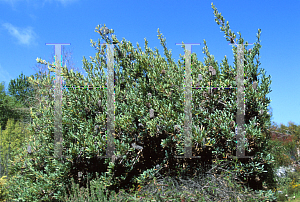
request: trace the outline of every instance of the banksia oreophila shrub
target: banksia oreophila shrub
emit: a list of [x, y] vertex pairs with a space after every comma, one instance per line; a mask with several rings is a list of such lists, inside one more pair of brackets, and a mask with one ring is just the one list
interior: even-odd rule
[[[259, 55], [261, 30], [258, 29], [257, 40], [250, 55], [244, 53], [244, 59], [247, 63], [244, 68], [246, 84], [251, 79], [257, 83], [256, 92], [250, 84], [245, 85], [245, 94], [246, 103], [245, 124], [246, 138], [252, 141], [253, 145], [245, 144], [245, 155], [253, 158], [235, 160], [228, 156], [235, 156], [236, 146], [235, 122], [237, 109], [237, 93], [235, 88], [223, 90], [216, 87], [236, 87], [237, 65], [237, 46], [232, 46], [235, 58], [234, 67], [229, 66], [226, 56], [220, 65], [215, 61], [214, 56], [210, 54], [205, 39], [203, 52], [206, 56], [204, 63], [198, 61], [196, 54], [192, 52], [191, 57], [193, 87], [198, 83], [199, 89], [193, 89], [192, 98], [192, 118], [191, 136], [192, 154], [202, 158], [182, 159], [173, 157], [184, 155], [185, 149], [184, 71], [186, 59], [182, 56], [177, 65], [172, 59], [161, 33], [158, 29], [158, 36], [164, 49], [164, 53], [167, 59], [162, 58], [158, 52], [154, 53], [147, 45], [146, 38], [144, 53], [139, 46], [133, 48], [132, 44], [124, 39], [119, 43], [115, 43], [114, 48], [116, 52], [114, 77], [120, 82], [115, 83], [115, 105], [114, 162], [111, 157], [106, 158], [108, 135], [107, 127], [108, 109], [107, 89], [103, 88], [95, 90], [75, 89], [70, 88], [69, 92], [63, 91], [62, 108], [63, 159], [53, 159], [53, 109], [54, 103], [53, 99], [46, 103], [50, 106], [39, 109], [45, 116], [34, 118], [32, 130], [35, 134], [35, 139], [29, 139], [33, 147], [33, 154], [29, 156], [21, 149], [13, 164], [13, 173], [17, 176], [12, 182], [11, 195], [29, 200], [37, 198], [48, 200], [58, 199], [63, 190], [58, 184], [70, 184], [70, 178], [74, 178], [81, 186], [87, 187], [88, 181], [94, 178], [99, 172], [102, 185], [111, 190], [128, 189], [133, 185], [145, 182], [159, 172], [163, 175], [170, 175], [183, 174], [190, 176], [209, 168], [202, 169], [201, 166], [211, 165], [213, 161], [217, 163], [222, 160], [229, 161], [224, 168], [232, 170], [242, 179], [255, 189], [264, 182], [271, 182], [273, 173], [271, 168], [272, 156], [268, 153], [269, 145], [267, 133], [270, 123], [270, 116], [266, 113], [270, 101], [265, 95], [269, 93], [270, 78], [265, 76], [264, 71], [257, 72], [259, 64], [253, 62], [255, 56]], [[84, 67], [88, 74], [86, 78], [79, 74], [62, 67], [62, 77], [68, 77], [65, 85], [72, 86], [76, 83], [83, 87], [86, 82], [93, 86], [109, 86], [103, 69], [108, 67], [105, 52], [107, 45], [100, 46], [100, 39], [97, 47], [96, 42], [91, 42], [98, 50], [96, 56], [89, 61], [83, 59]], [[217, 24], [221, 26], [227, 40], [239, 44], [243, 44], [244, 40], [241, 36], [237, 39], [236, 35], [229, 30], [229, 24], [225, 25], [225, 20], [213, 5]], [[118, 41], [113, 34], [109, 39], [108, 34], [112, 34], [113, 30], [98, 26], [96, 30], [105, 42], [109, 44]], [[24, 195], [19, 189], [39, 180], [40, 184], [32, 188]], [[78, 172], [82, 173], [80, 183], [78, 177]], [[262, 81], [256, 77], [262, 73]], [[48, 91], [49, 97], [54, 91]], [[157, 165], [161, 165], [159, 169], [155, 170]]]

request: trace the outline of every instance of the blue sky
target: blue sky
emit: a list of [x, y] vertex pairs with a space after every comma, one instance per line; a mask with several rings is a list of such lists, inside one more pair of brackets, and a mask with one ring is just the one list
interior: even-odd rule
[[72, 43], [65, 48], [72, 53], [71, 62], [85, 75], [82, 62], [83, 57], [95, 56], [96, 50], [90, 45], [90, 39], [97, 41], [100, 35], [94, 31], [96, 26], [105, 24], [110, 29], [114, 29], [115, 34], [120, 41], [124, 38], [132, 43], [135, 48], [137, 42], [144, 51], [144, 37], [149, 41], [148, 46], [154, 51], [156, 46], [164, 58], [163, 49], [157, 36], [158, 27], [166, 40], [167, 48], [172, 50], [172, 56], [177, 64], [180, 54], [184, 55], [183, 49], [174, 43], [201, 43], [201, 46], [193, 46], [192, 51], [196, 53], [199, 60], [203, 62], [204, 55], [202, 51], [204, 38], [206, 40], [210, 53], [214, 55], [219, 64], [226, 54], [229, 59], [229, 64], [233, 66], [233, 57], [232, 46], [229, 45], [219, 27], [214, 20], [213, 10], [210, 5], [212, 1], [218, 10], [229, 23], [231, 30], [239, 37], [237, 31], [241, 32], [243, 38], [250, 43], [256, 42], [256, 35], [260, 27], [262, 31], [261, 35], [260, 68], [266, 69], [266, 76], [271, 75], [272, 82], [271, 87], [272, 92], [266, 96], [271, 98], [271, 106], [273, 110], [273, 117], [271, 121], [287, 125], [290, 120], [299, 126], [300, 122], [300, 108], [298, 87], [300, 83], [300, 66], [298, 61], [300, 54], [298, 46], [300, 33], [299, 13], [300, 1], [296, 0], [284, 1], [263, 1], [259, 0], [245, 1], [229, 1], [219, 0], [215, 1], [199, 0], [188, 1], [170, 0], [153, 0], [131, 1], [111, 0], [107, 1], [99, 0], [0, 0], [0, 82], [4, 81], [6, 90], [10, 80], [18, 77], [22, 72], [27, 76], [35, 74], [37, 66], [36, 57], [49, 61], [54, 51], [54, 46], [45, 45], [45, 43]]

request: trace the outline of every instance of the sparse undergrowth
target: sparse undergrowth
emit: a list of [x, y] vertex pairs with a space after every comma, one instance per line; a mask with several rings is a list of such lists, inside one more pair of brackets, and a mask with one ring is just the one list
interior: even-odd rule
[[[181, 201], [179, 202], [188, 201], [263, 201], [276, 201], [275, 193], [270, 190], [257, 192], [242, 186], [239, 179], [231, 172], [225, 171], [220, 174], [212, 173], [212, 169], [204, 176], [204, 175], [191, 179], [187, 177], [163, 177], [158, 172], [158, 177], [137, 186], [137, 191], [126, 191], [122, 190], [117, 194], [113, 191], [109, 193], [106, 192], [97, 179], [90, 183], [90, 190], [87, 188], [83, 188], [79, 189], [79, 185], [73, 183], [70, 194], [65, 196], [65, 201]], [[212, 168], [216, 169], [216, 167]]]

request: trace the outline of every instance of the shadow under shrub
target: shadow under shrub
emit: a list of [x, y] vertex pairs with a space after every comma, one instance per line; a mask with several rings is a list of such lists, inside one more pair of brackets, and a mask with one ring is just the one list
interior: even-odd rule
[[[217, 166], [215, 166], [208, 171], [206, 175], [198, 175], [197, 177], [191, 178], [185, 176], [179, 177], [162, 176], [159, 172], [156, 175], [153, 180], [138, 185], [136, 190], [131, 189], [130, 193], [122, 190], [117, 194], [113, 191], [109, 191], [102, 186], [98, 177], [90, 182], [88, 188], [79, 188], [79, 185], [72, 182], [72, 188], [65, 197], [65, 201], [135, 201], [141, 199], [138, 201], [149, 201], [153, 199], [160, 201], [165, 201], [172, 200], [179, 201], [183, 200], [192, 201], [220, 201], [218, 200], [227, 201], [276, 201], [275, 195], [271, 190], [256, 192], [244, 185], [242, 181], [232, 172], [223, 169]], [[218, 174], [216, 170], [222, 170]]]

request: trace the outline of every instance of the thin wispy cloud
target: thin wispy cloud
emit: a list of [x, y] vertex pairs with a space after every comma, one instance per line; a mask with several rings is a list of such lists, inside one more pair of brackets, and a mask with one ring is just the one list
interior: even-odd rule
[[23, 45], [34, 45], [35, 43], [36, 34], [35, 33], [31, 27], [23, 28], [19, 28], [9, 23], [3, 23], [2, 26], [8, 31], [11, 36], [17, 40], [17, 42]]
[[50, 2], [50, 3], [54, 2], [58, 2], [62, 4], [64, 6], [66, 6], [78, 1], [80, 0], [45, 0], [45, 2]]
[[24, 0], [0, 0], [0, 2], [4, 2], [9, 3], [12, 5], [13, 5], [18, 2], [22, 1]]
[[[19, 2], [23, 2], [25, 0], [0, 0], [0, 4], [2, 2], [9, 4], [10, 4], [10, 5], [14, 11], [15, 11], [19, 10], [15, 7], [20, 4], [19, 3]], [[26, 0], [27, 2], [29, 1], [27, 0]]]
[[18, 10], [14, 7], [20, 2], [25, 2], [25, 1], [28, 3], [26, 4], [38, 3], [36, 4], [35, 5], [39, 4], [37, 5], [40, 5], [37, 7], [41, 8], [39, 7], [44, 7], [44, 5], [48, 2], [52, 3], [53, 2], [57, 2], [63, 5], [63, 6], [67, 6], [75, 2], [79, 1], [80, 0], [0, 0], [0, 2], [3, 2], [8, 3], [12, 6], [13, 10]]
[[37, 17], [37, 16], [33, 14], [29, 14], [29, 16], [32, 20], [36, 21]]
[[0, 2], [5, 2], [10, 3], [14, 4], [13, 3], [22, 1], [24, 0], [0, 0]]
[[77, 1], [79, 0], [55, 0], [57, 1], [63, 3], [61, 4], [65, 4], [72, 3]]

